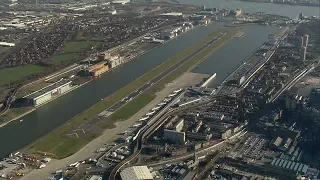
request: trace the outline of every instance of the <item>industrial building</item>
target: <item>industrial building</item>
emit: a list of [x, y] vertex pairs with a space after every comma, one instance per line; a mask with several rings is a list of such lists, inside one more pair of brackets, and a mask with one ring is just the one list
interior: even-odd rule
[[198, 140], [205, 140], [207, 141], [211, 139], [212, 138], [212, 134], [207, 134], [197, 133], [187, 132], [187, 135], [186, 133], [187, 138]]
[[271, 165], [276, 167], [277, 168], [282, 168], [290, 171], [303, 173], [306, 174], [309, 168], [307, 165], [297, 162], [292, 162], [294, 161], [287, 160], [276, 158], [274, 158], [271, 163]]
[[287, 138], [285, 139], [281, 137], [277, 137], [273, 139], [270, 144], [271, 148], [276, 149], [283, 151], [289, 150], [288, 149], [293, 141], [291, 138]]
[[180, 132], [183, 130], [184, 124], [184, 119], [179, 119], [178, 115], [173, 117], [167, 121], [169, 122], [164, 125], [164, 139], [169, 140], [174, 143], [184, 144], [185, 142], [185, 132]]
[[108, 64], [110, 69], [113, 68], [114, 68], [124, 63], [125, 62], [123, 58], [121, 57], [115, 59], [109, 60], [109, 63]]
[[120, 174], [122, 180], [153, 180], [153, 177], [150, 172], [147, 166], [134, 166], [123, 169], [123, 170]]
[[[107, 61], [101, 61], [97, 63], [92, 65], [87, 68], [86, 68], [81, 71], [80, 70], [80, 75], [85, 76], [95, 76], [95, 77], [99, 76], [104, 73], [108, 71], [109, 70], [109, 66]], [[99, 54], [98, 59], [104, 59], [104, 55], [100, 55]]]
[[73, 81], [60, 81], [56, 83], [55, 83], [44, 88], [29, 95], [25, 97], [24, 97], [29, 103], [30, 104], [34, 106], [38, 106], [45, 103], [49, 101], [55, 97], [59, 96], [67, 92], [71, 89], [71, 82]]
[[169, 140], [174, 143], [184, 144], [185, 142], [185, 132], [180, 132], [173, 130], [168, 129], [164, 129], [164, 138], [165, 140]]

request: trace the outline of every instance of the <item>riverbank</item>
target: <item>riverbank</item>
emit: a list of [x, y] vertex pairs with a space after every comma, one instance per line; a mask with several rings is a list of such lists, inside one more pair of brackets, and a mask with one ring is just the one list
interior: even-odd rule
[[[168, 83], [175, 79], [183, 73], [188, 71], [193, 66], [206, 58], [210, 52], [215, 51], [232, 38], [233, 38], [234, 34], [239, 29], [230, 28], [226, 29], [221, 29], [212, 33], [206, 38], [191, 46], [175, 56], [169, 59], [155, 68], [129, 84], [118, 90], [118, 91], [104, 99], [82, 113], [69, 120], [66, 124], [58, 128], [46, 136], [33, 143], [26, 148], [28, 152], [35, 153], [39, 151], [44, 152], [48, 152], [56, 154], [56, 158], [63, 158], [72, 154], [83, 147], [86, 144], [100, 135], [95, 132], [86, 132], [86, 136], [79, 139], [64, 135], [71, 130], [76, 128], [81, 124], [86, 123], [95, 117], [113, 104], [122, 99], [128, 94], [152, 79], [162, 72], [189, 55], [204, 44], [209, 42], [220, 33], [228, 30], [228, 34], [203, 51], [174, 71], [166, 76], [157, 83], [156, 87], [151, 89], [147, 94], [144, 93], [139, 96], [152, 96], [161, 89]], [[103, 125], [108, 128], [114, 127], [114, 123], [120, 121], [116, 119], [107, 119]], [[133, 100], [127, 104], [116, 112], [122, 112], [121, 110], [131, 106], [135, 106], [137, 102]], [[154, 97], [143, 103], [148, 104]]]

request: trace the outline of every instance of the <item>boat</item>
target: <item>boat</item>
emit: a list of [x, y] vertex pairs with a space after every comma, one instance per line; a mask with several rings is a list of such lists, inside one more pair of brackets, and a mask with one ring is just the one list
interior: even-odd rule
[[20, 119], [20, 122], [24, 121], [22, 120], [24, 119]]

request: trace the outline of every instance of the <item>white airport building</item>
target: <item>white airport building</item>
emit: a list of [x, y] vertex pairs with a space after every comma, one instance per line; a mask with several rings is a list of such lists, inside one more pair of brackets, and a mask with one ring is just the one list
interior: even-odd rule
[[71, 82], [73, 81], [59, 81], [42, 89], [24, 97], [26, 99], [27, 99], [30, 104], [34, 106], [38, 106], [47, 102], [51, 100], [55, 97], [59, 96], [71, 90]]
[[153, 180], [153, 177], [149, 170], [147, 166], [134, 166], [126, 168], [120, 173], [120, 175], [122, 180]]

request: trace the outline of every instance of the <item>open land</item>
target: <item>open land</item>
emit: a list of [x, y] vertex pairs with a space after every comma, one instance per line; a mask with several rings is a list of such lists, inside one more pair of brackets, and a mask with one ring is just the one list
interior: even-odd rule
[[[223, 37], [214, 44], [195, 56], [161, 80], [155, 85], [155, 89], [152, 88], [150, 93], [147, 95], [144, 93], [137, 97], [139, 99], [144, 99], [145, 105], [153, 99], [156, 92], [163, 89], [164, 85], [171, 82], [185, 72], [186, 72], [196, 64], [200, 62], [205, 58], [216, 50], [234, 36], [232, 35], [240, 29], [229, 28], [227, 29], [221, 29], [212, 33], [206, 38], [166, 61], [141, 77], [124, 87], [118, 90], [117, 92], [101, 101], [84, 112], [78, 115], [72, 119], [66, 124], [33, 144], [28, 149], [27, 151], [35, 153], [39, 151], [44, 152], [49, 152], [55, 154], [57, 158], [63, 158], [76, 152], [87, 143], [100, 135], [96, 131], [85, 134], [83, 138], [75, 138], [64, 135], [69, 131], [87, 122], [109, 107], [113, 104], [122, 99], [128, 94], [144, 84], [180, 60], [186, 57], [191, 53], [204, 44], [209, 42], [221, 32], [229, 31], [227, 35]], [[116, 122], [124, 119], [118, 119], [119, 115], [115, 114], [112, 118], [107, 120], [103, 125], [105, 127], [111, 127]], [[123, 108], [127, 108], [137, 106], [138, 101], [132, 101], [124, 106]], [[128, 114], [122, 117], [128, 117], [134, 113], [130, 111]]]
[[84, 40], [81, 40], [77, 41], [71, 41], [65, 44], [62, 50], [51, 58], [52, 62], [56, 64], [62, 63], [66, 63], [75, 62], [80, 60], [84, 58], [82, 57], [87, 54], [86, 51], [88, 51], [92, 50], [92, 48], [97, 46], [101, 44], [103, 42], [98, 41]]
[[6, 78], [1, 78], [0, 81], [0, 85], [3, 85], [8, 84], [12, 82], [18, 81], [23, 79], [34, 74], [36, 74], [45, 70], [45, 67], [37, 65], [28, 65], [24, 66], [10, 68], [2, 69], [0, 71], [0, 76]]

